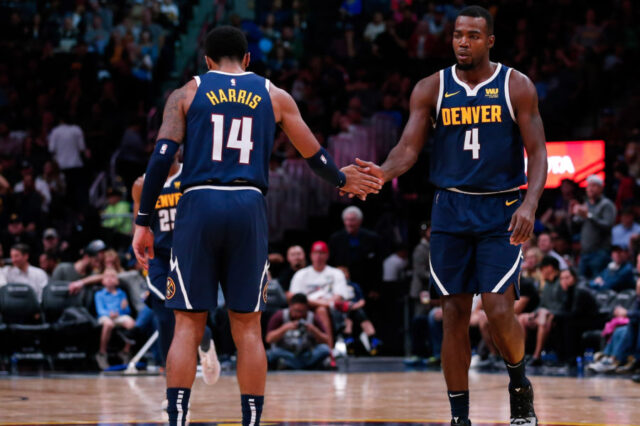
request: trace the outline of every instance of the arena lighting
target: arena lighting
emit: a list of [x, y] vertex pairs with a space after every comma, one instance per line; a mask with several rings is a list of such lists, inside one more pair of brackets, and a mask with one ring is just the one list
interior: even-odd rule
[[[560, 186], [563, 179], [567, 178], [576, 182], [582, 187], [586, 187], [586, 178], [590, 175], [595, 174], [604, 180], [605, 176], [604, 170], [605, 166], [605, 142], [602, 140], [579, 140], [573, 141], [547, 142], [548, 168], [548, 174], [545, 188], [556, 188]], [[525, 170], [527, 167], [527, 157], [525, 151]], [[527, 185], [521, 188], [526, 189]]]

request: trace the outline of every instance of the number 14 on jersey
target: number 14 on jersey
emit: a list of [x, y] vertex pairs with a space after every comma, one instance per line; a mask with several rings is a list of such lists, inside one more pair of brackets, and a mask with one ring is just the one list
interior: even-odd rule
[[[235, 149], [240, 150], [238, 162], [241, 164], [250, 164], [250, 156], [253, 149], [252, 132], [253, 117], [243, 117], [240, 119], [232, 119], [226, 147], [229, 149]], [[222, 162], [223, 157], [224, 118], [223, 114], [212, 114], [211, 119], [213, 127], [213, 144], [212, 161]]]

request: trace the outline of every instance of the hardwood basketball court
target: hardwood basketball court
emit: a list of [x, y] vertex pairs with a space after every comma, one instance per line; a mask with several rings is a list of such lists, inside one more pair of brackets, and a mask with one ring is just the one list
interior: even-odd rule
[[[262, 425], [385, 424], [441, 425], [449, 423], [450, 416], [443, 378], [439, 372], [342, 373], [315, 372], [311, 373], [277, 373], [269, 374]], [[5, 377], [0, 379], [0, 425], [51, 424], [162, 424], [160, 404], [164, 398], [165, 384], [163, 376], [112, 377], [106, 376], [53, 375], [46, 377]], [[623, 378], [534, 377], [537, 412], [542, 425], [625, 425], [640, 424], [640, 386]], [[200, 378], [196, 379], [191, 398], [191, 425], [239, 425], [240, 418], [239, 393], [234, 375], [224, 375], [214, 387], [206, 386]], [[474, 424], [507, 423], [509, 412], [506, 374], [478, 374], [472, 372], [470, 377], [471, 403], [471, 418]]]

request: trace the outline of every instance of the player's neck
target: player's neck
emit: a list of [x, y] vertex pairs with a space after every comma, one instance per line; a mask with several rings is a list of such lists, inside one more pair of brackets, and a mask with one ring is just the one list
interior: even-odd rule
[[467, 70], [463, 70], [458, 67], [456, 67], [455, 71], [459, 79], [466, 83], [470, 86], [474, 86], [479, 84], [488, 79], [492, 76], [495, 71], [496, 64], [492, 64], [488, 59], [472, 69]]
[[212, 69], [212, 71], [218, 71], [231, 74], [237, 74], [244, 73], [245, 71], [242, 67], [240, 63], [236, 62], [225, 61], [220, 63], [218, 67], [216, 69]]

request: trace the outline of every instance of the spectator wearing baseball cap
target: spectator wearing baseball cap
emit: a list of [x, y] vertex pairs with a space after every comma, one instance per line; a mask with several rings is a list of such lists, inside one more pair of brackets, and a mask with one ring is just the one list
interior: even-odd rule
[[107, 249], [106, 244], [101, 240], [93, 240], [82, 250], [80, 259], [74, 262], [64, 262], [59, 264], [53, 272], [52, 277], [53, 280], [71, 281], [70, 290], [72, 294], [78, 292], [86, 285], [102, 281], [102, 273], [104, 270], [104, 253]]
[[629, 253], [623, 246], [612, 246], [611, 261], [605, 269], [594, 279], [589, 283], [590, 287], [598, 291], [611, 289], [615, 291], [620, 291], [628, 289], [633, 289], [635, 286], [634, 273], [634, 269], [632, 265], [629, 261]]
[[23, 216], [18, 211], [14, 211], [8, 214], [8, 221], [6, 229], [3, 230], [1, 236], [2, 247], [3, 253], [8, 254], [13, 246], [20, 243], [26, 244], [30, 247], [38, 247], [38, 242], [37, 237], [35, 237], [33, 233], [28, 231], [27, 226], [25, 225]]
[[297, 271], [292, 278], [288, 296], [295, 294], [303, 294], [307, 296], [310, 307], [325, 327], [329, 336], [329, 346], [333, 349], [333, 335], [330, 317], [330, 309], [337, 307], [342, 309], [344, 302], [351, 299], [352, 295], [344, 274], [341, 270], [327, 265], [329, 254], [328, 245], [323, 241], [317, 241], [311, 245], [311, 265]]
[[579, 267], [581, 276], [592, 278], [606, 267], [609, 260], [609, 250], [611, 246], [611, 233], [616, 217], [616, 208], [613, 202], [603, 195], [604, 183], [598, 175], [592, 175], [587, 178], [587, 186], [586, 190], [587, 200], [584, 204], [572, 203], [571, 212], [573, 216], [573, 225], [581, 226], [580, 235], [581, 254]]

